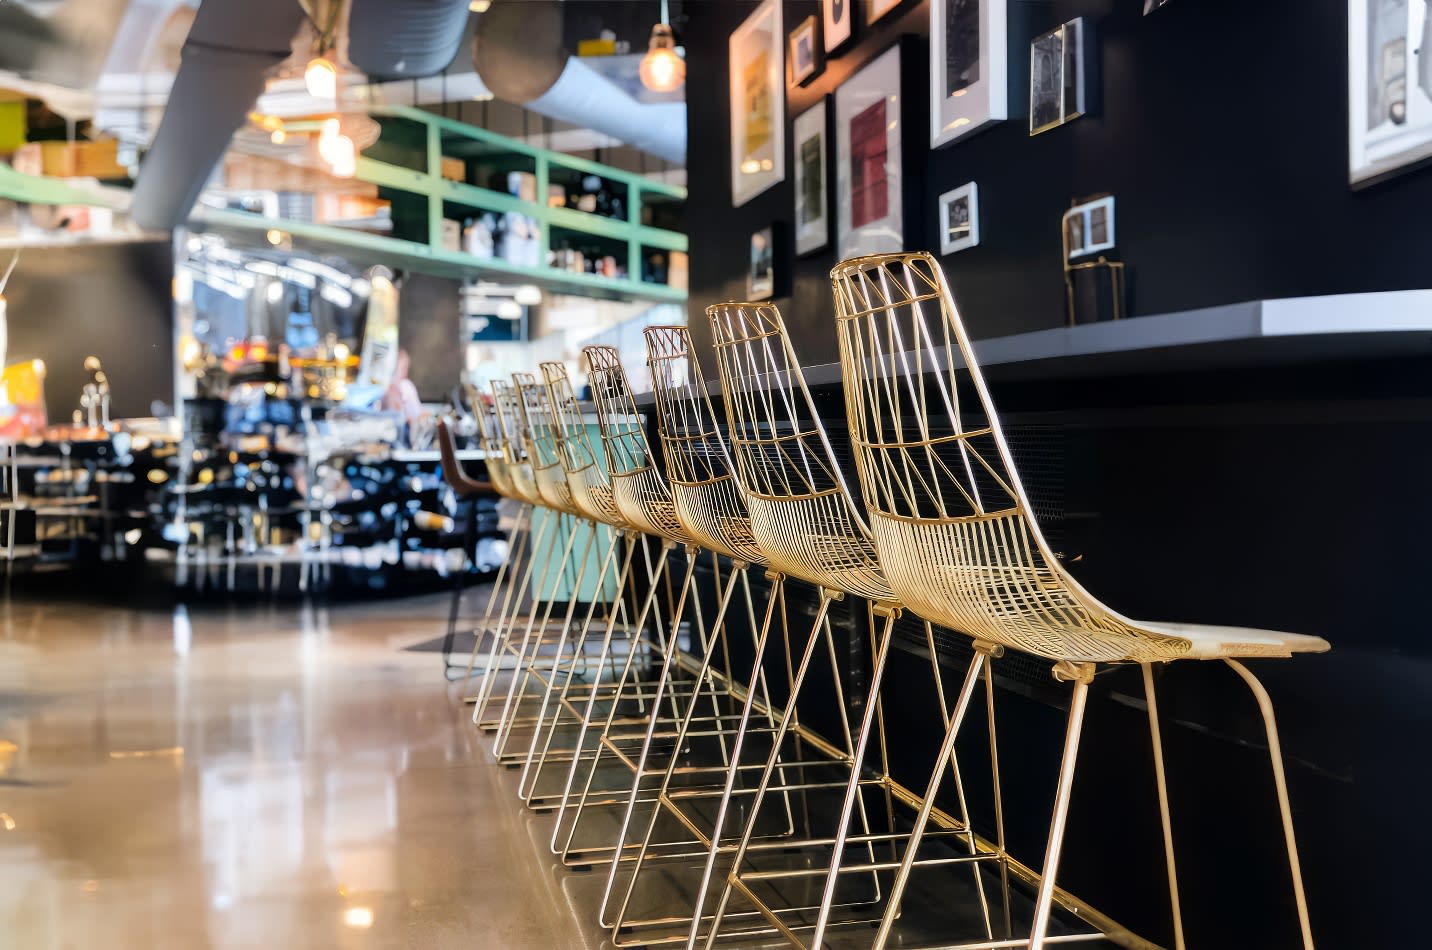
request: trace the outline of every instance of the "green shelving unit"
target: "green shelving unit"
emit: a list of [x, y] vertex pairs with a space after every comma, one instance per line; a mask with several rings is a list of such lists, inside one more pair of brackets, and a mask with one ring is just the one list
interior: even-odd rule
[[[686, 189], [649, 180], [641, 175], [544, 149], [414, 108], [389, 106], [372, 114], [384, 127], [379, 139], [358, 161], [356, 179], [378, 186], [382, 195], [393, 202], [395, 223], [409, 232], [389, 237], [350, 229], [270, 218], [256, 214], [199, 207], [192, 216], [196, 225], [224, 230], [262, 232], [276, 228], [327, 250], [382, 257], [404, 268], [450, 277], [476, 277], [531, 284], [559, 292], [596, 297], [676, 302], [687, 300], [686, 290], [640, 280], [643, 258], [648, 251], [686, 252], [688, 244], [685, 233], [643, 223], [643, 210], [666, 210], [685, 201]], [[442, 247], [442, 221], [454, 207], [479, 213], [517, 213], [537, 221], [539, 228], [538, 260], [545, 261], [557, 235], [597, 241], [620, 252], [628, 277], [617, 278], [540, 266], [528, 267], [493, 258], [481, 258]], [[624, 219], [550, 205], [544, 201], [553, 178], [596, 175], [612, 186], [625, 189]], [[535, 177], [537, 201], [526, 201], [507, 192], [441, 176], [443, 158], [463, 160], [466, 178], [508, 170], [527, 171]]]

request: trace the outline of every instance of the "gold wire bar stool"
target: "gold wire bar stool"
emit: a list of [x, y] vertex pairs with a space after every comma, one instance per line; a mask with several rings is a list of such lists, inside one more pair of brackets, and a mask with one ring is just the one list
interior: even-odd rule
[[[733, 685], [729, 692], [748, 720], [753, 705], [766, 720], [762, 732], [774, 735], [775, 725], [761, 660], [764, 654], [747, 575], [750, 565], [764, 566], [765, 559], [751, 535], [749, 514], [733, 479], [731, 460], [692, 351], [686, 327], [647, 327], [648, 360], [657, 408], [657, 426], [677, 517], [689, 535], [703, 547], [729, 559], [732, 565], [713, 636], [722, 637], [722, 654], [729, 657], [722, 621], [738, 583], [743, 593], [746, 619], [753, 641], [755, 664], [748, 690]], [[658, 864], [668, 869], [672, 859], [689, 865], [691, 854], [653, 852], [653, 838], [663, 808], [696, 836], [701, 849], [695, 856], [706, 859], [712, 846], [712, 833], [689, 806], [724, 795], [729, 770], [764, 768], [765, 756], [758, 762], [742, 763], [733, 752], [730, 767], [682, 766], [678, 757], [668, 756], [657, 797], [662, 809], [651, 809], [613, 923], [617, 944], [680, 942], [693, 916], [672, 913], [646, 920], [628, 919], [632, 898], [648, 857], [659, 858]], [[787, 840], [795, 831], [783, 773], [787, 825], [763, 839]], [[689, 708], [677, 732], [676, 747], [684, 747], [695, 708]], [[704, 890], [712, 870], [708, 861], [694, 865], [701, 873], [699, 888]], [[773, 587], [767, 610], [774, 610], [781, 594]], [[716, 782], [691, 783], [688, 779], [710, 773]], [[647, 932], [650, 927], [668, 930], [670, 938]], [[624, 934], [640, 932], [642, 936], [624, 939]], [[708, 664], [716, 653], [708, 652]]]
[[[895, 805], [900, 796], [889, 775], [880, 688], [899, 605], [880, 568], [861, 510], [848, 488], [776, 308], [763, 304], [731, 303], [708, 308], [739, 484], [750, 512], [752, 536], [775, 574], [801, 579], [818, 587], [819, 603], [771, 750], [757, 786], [705, 939], [707, 948], [718, 942], [733, 894], [739, 893], [770, 924], [770, 932], [801, 946], [799, 931], [813, 930], [810, 946], [820, 946], [829, 927], [867, 924], [880, 896], [877, 849], [895, 838]], [[833, 832], [786, 842], [781, 865], [751, 859], [764, 856], [751, 844], [786, 732], [790, 730], [812, 660], [822, 639], [830, 655], [843, 744], [824, 746], [841, 778], [832, 781], [799, 783], [802, 790], [824, 789], [843, 793]], [[835, 663], [837, 648], [829, 617], [830, 605], [848, 594], [865, 599], [872, 641], [869, 692], [858, 727], [853, 727]], [[707, 870], [716, 863], [737, 774], [733, 769], [719, 809]], [[869, 888], [856, 896], [835, 894], [840, 872], [858, 876]], [[706, 892], [699, 891], [687, 946], [700, 942]], [[863, 849], [865, 866], [841, 869], [838, 860], [849, 844]], [[885, 818], [880, 831], [872, 825], [866, 792], [873, 792]], [[826, 878], [815, 903], [799, 886]], [[865, 768], [872, 736], [876, 741], [878, 766]], [[796, 648], [787, 631], [787, 656]]]
[[[519, 650], [521, 661], [510, 682], [493, 750], [499, 761], [518, 766], [524, 765], [542, 722], [538, 717], [518, 719], [515, 712], [524, 702], [541, 704], [568, 663], [585, 666], [584, 658], [571, 648], [571, 625], [598, 532], [575, 505], [560, 458], [555, 421], [546, 388], [530, 373], [515, 373], [513, 379], [536, 487], [552, 518], [558, 522], [557, 533], [563, 537], [562, 549], [556, 559], [544, 565], [544, 577], [538, 584], [539, 597], [534, 598]], [[517, 724], [523, 725], [528, 747], [516, 752], [506, 750]], [[552, 614], [566, 587], [566, 615], [553, 627]], [[583, 540], [573, 573], [572, 558], [579, 535]], [[550, 576], [553, 565], [559, 569], [560, 577]], [[537, 618], [539, 602], [542, 606], [540, 622]], [[525, 727], [534, 727], [529, 735]]]
[[[723, 588], [718, 568], [716, 584], [720, 606], [708, 635], [698, 597], [693, 595], [692, 584], [699, 551], [677, 517], [669, 485], [653, 465], [652, 454], [617, 351], [609, 347], [587, 347], [586, 353], [591, 369], [591, 381], [617, 500], [625, 515], [665, 539], [663, 553], [680, 543], [687, 552], [688, 566], [673, 608], [673, 630], [690, 600], [699, 639], [699, 656], [686, 654], [672, 636], [651, 701], [653, 710], [640, 731], [620, 733], [608, 723], [599, 743], [598, 756], [615, 755], [631, 770], [631, 784], [608, 790], [603, 803], [621, 811], [620, 826], [614, 846], [600, 851], [610, 860], [599, 917], [604, 926], [619, 927], [609, 914], [620, 868], [652, 847], [649, 834], [640, 846], [627, 840], [638, 805], [661, 808], [660, 796], [649, 791], [648, 778], [666, 778], [671, 770], [666, 763], [689, 755], [692, 741], [715, 742], [719, 765], [689, 764], [678, 770], [682, 776], [723, 775], [729, 758], [726, 747], [735, 717], [725, 712], [722, 703], [730, 688], [730, 677], [713, 663], [718, 657], [730, 668], [723, 632], [726, 610], [735, 587], [733, 578]], [[681, 835], [658, 845], [660, 856], [692, 861], [704, 856], [704, 841]], [[673, 922], [669, 914], [652, 920], [620, 920], [622, 930]], [[579, 803], [589, 803], [593, 769]], [[679, 675], [691, 676], [684, 690]], [[634, 739], [638, 744], [634, 749], [622, 747]], [[662, 714], [663, 706], [670, 706], [670, 716]], [[629, 889], [621, 905], [624, 913]]]
[[[574, 505], [608, 536], [596, 582], [596, 590], [575, 640], [577, 650], [585, 657], [596, 608], [608, 577], [613, 578], [615, 597], [605, 619], [598, 657], [593, 667], [598, 672], [589, 683], [577, 676], [578, 666], [570, 665], [558, 691], [550, 722], [546, 720], [552, 697], [550, 689], [538, 714], [538, 741], [533, 741], [519, 784], [519, 794], [530, 803], [545, 763], [568, 761], [568, 755], [582, 755], [581, 746], [553, 754], [552, 745], [564, 712], [581, 725], [586, 709], [577, 705], [585, 698], [596, 702], [599, 697], [615, 697], [617, 669], [613, 646], [619, 618], [625, 616], [624, 596], [631, 579], [631, 569], [639, 533], [630, 527], [616, 506], [609, 474], [595, 450], [564, 364], [553, 361], [540, 364], [556, 424], [557, 446]], [[542, 800], [554, 807], [561, 799], [561, 792]], [[613, 675], [604, 685], [602, 671], [610, 669]], [[628, 648], [639, 650], [642, 646], [633, 639]]]
[[[501, 502], [516, 501], [517, 508], [508, 531], [508, 554], [499, 567], [480, 622], [473, 629], [474, 643], [464, 676], [464, 682], [470, 680], [483, 645], [490, 638], [489, 657], [501, 652], [508, 606], [517, 587], [519, 565], [523, 562], [530, 536], [531, 503], [517, 494], [513, 483], [495, 400], [478, 385], [465, 382], [464, 387], [478, 424], [478, 436], [490, 482], [499, 496], [499, 516], [501, 520]], [[491, 666], [482, 673], [476, 692], [464, 696], [464, 702], [477, 702], [485, 690]], [[455, 598], [449, 620], [452, 629], [457, 626], [460, 601]]]
[[554, 518], [536, 519], [536, 509], [545, 507], [546, 503], [538, 491], [526, 445], [517, 393], [509, 380], [494, 379], [491, 384], [496, 425], [493, 431], [514, 499], [520, 502], [526, 514], [526, 560], [519, 575], [514, 568], [515, 585], [509, 589], [496, 622], [498, 636], [481, 677], [472, 720], [484, 731], [495, 732], [501, 727], [503, 717], [490, 714], [498, 673], [509, 659], [514, 667], [519, 668], [523, 658], [520, 651], [521, 638], [517, 633], [523, 606], [535, 572], [540, 575], [538, 590], [545, 586], [548, 566], [556, 552], [553, 548], [556, 536]]
[[[1042, 535], [1000, 425], [995, 408], [942, 270], [929, 254], [878, 255], [841, 263], [832, 272], [848, 417], [877, 551], [893, 590], [911, 612], [979, 638], [1053, 661], [1053, 677], [1074, 686], [1054, 806], [1029, 938], [1014, 944], [1038, 949], [1054, 939], [1048, 931], [1088, 689], [1099, 664], [1140, 664], [1145, 689], [1176, 949], [1185, 946], [1152, 665], [1181, 660], [1223, 660], [1251, 690], [1263, 717], [1303, 945], [1313, 946], [1272, 702], [1262, 684], [1240, 660], [1327, 651], [1329, 643], [1316, 637], [1241, 628], [1134, 621], [1106, 607], [1065, 571]], [[877, 948], [887, 944], [929, 815], [929, 808], [962, 722], [959, 714], [952, 718], [875, 941]], [[961, 404], [962, 377], [977, 397]], [[991, 946], [986, 941], [954, 946]]]

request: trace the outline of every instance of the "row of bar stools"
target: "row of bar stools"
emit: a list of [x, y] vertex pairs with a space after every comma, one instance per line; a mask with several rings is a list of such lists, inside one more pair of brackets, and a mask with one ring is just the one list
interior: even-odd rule
[[[518, 374], [516, 402], [533, 491], [525, 492], [503, 452], [509, 496], [605, 530], [598, 574], [615, 578], [619, 595], [598, 625], [593, 608], [574, 626], [572, 603], [548, 650], [533, 646], [533, 631], [546, 630], [554, 598], [529, 606], [525, 626], [504, 600], [507, 651], [516, 659], [494, 749], [500, 761], [514, 761], [504, 742], [516, 722], [531, 726], [520, 792], [530, 805], [556, 808], [552, 847], [570, 867], [607, 866], [598, 918], [618, 946], [783, 941], [796, 946], [1039, 947], [1104, 939], [1103, 931], [1055, 916], [1056, 905], [1085, 911], [1056, 884], [1089, 687], [1100, 665], [1138, 664], [1146, 697], [1175, 947], [1185, 946], [1153, 667], [1178, 659], [1222, 659], [1251, 689], [1263, 715], [1302, 942], [1312, 941], [1271, 700], [1241, 659], [1327, 650], [1319, 638], [1255, 630], [1133, 621], [1105, 607], [1065, 571], [1041, 534], [945, 277], [930, 255], [898, 253], [846, 261], [831, 273], [856, 484], [848, 481], [777, 308], [737, 302], [708, 308], [725, 414], [718, 418], [685, 327], [653, 327], [645, 331], [664, 476], [615, 349], [587, 347], [601, 440], [592, 441], [563, 367], [544, 363], [542, 384]], [[1048, 662], [1055, 681], [1071, 684], [1070, 710], [1043, 860], [1038, 870], [1008, 853], [992, 673], [1008, 649]], [[883, 684], [897, 620], [907, 612], [923, 624], [929, 656], [929, 684], [938, 706], [942, 736], [923, 790], [892, 776]], [[993, 835], [979, 834], [970, 815], [956, 746], [978, 694], [982, 694]], [[870, 638], [861, 695], [847, 695], [832, 607], [842, 600], [865, 619]], [[966, 906], [970, 934], [932, 933], [906, 903], [917, 877], [921, 887]], [[947, 693], [938, 658], [936, 625], [969, 639], [972, 657], [957, 692]], [[544, 540], [535, 528], [528, 562], [567, 568], [575, 534]], [[694, 579], [707, 552], [712, 557], [716, 610], [708, 629]], [[814, 616], [792, 623], [792, 595], [809, 586]], [[737, 628], [751, 634], [739, 676], [731, 658]], [[821, 702], [836, 707], [823, 735], [811, 726]], [[671, 555], [680, 547], [688, 563], [674, 594]], [[565, 764], [548, 792], [537, 792], [547, 764]], [[769, 582], [763, 609], [752, 589], [752, 566]], [[496, 421], [511, 440], [499, 386]], [[637, 551], [646, 564], [645, 589], [635, 583]], [[515, 713], [530, 692], [536, 715]], [[660, 545], [654, 565], [645, 538]]]

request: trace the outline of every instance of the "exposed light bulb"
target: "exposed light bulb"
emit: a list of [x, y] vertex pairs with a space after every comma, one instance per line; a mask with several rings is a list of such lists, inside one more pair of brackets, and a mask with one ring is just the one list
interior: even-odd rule
[[652, 28], [649, 47], [640, 64], [639, 75], [644, 86], [656, 92], [671, 92], [681, 87], [685, 82], [686, 65], [683, 59], [676, 53], [674, 37], [670, 26], [660, 22]]
[[323, 99], [337, 99], [337, 72], [333, 63], [323, 56], [312, 58], [306, 67], [304, 77], [307, 90], [312, 97]]
[[285, 237], [284, 232], [277, 229], [269, 229], [266, 233], [266, 239], [271, 246], [280, 246], [283, 242]]
[[277, 128], [272, 131], [270, 135], [271, 143], [275, 145], [284, 145], [287, 139], [287, 134], [283, 128]]

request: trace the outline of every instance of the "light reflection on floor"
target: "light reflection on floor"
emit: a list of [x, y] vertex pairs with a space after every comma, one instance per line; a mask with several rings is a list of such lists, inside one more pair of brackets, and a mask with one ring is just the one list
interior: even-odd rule
[[443, 685], [437, 653], [402, 653], [400, 648], [440, 634], [445, 602], [428, 599], [326, 608], [269, 607], [151, 610], [0, 600], [0, 945], [21, 948], [196, 948], [486, 947], [598, 948], [603, 938], [568, 897], [514, 793], [515, 776], [490, 766], [481, 740], [458, 706], [459, 687]]

